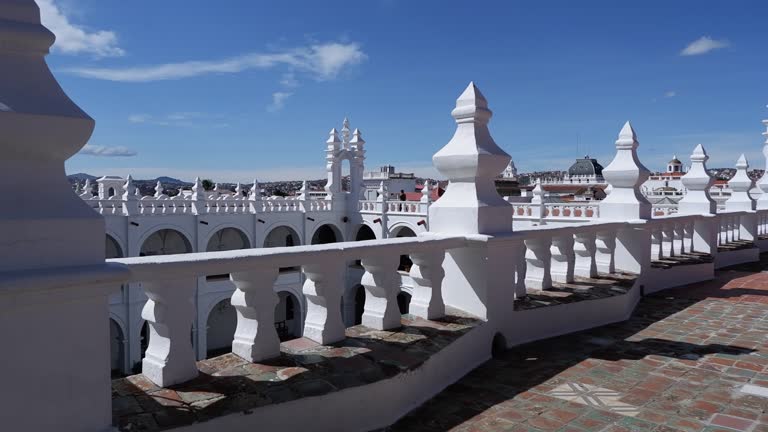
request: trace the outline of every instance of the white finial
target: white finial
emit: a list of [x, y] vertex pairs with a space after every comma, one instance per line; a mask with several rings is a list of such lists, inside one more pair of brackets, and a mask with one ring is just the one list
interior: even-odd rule
[[74, 186], [75, 186], [74, 190], [75, 194], [80, 195], [81, 193], [81, 187], [80, 185], [76, 180]]
[[299, 197], [297, 197], [301, 200], [307, 200], [309, 197], [308, 191], [309, 193], [308, 183], [306, 180], [302, 180], [302, 185], [299, 191]]
[[129, 174], [126, 179], [124, 186], [124, 191], [122, 196], [123, 200], [137, 200], [136, 192], [136, 188], [133, 182], [133, 177]]
[[387, 201], [388, 199], [388, 189], [384, 181], [381, 181], [380, 184], [379, 188], [377, 191], [378, 195], [377, 197], [377, 201], [382, 202]]
[[683, 214], [714, 214], [716, 211], [716, 202], [710, 197], [710, 189], [716, 180], [710, 176], [707, 171], [706, 163], [709, 158], [703, 146], [698, 144], [691, 155], [691, 165], [688, 172], [680, 179], [687, 191], [684, 197], [680, 200], [679, 205], [678, 213]]
[[261, 200], [261, 189], [259, 183], [257, 179], [254, 179], [249, 196], [249, 200], [253, 201], [257, 201]]
[[350, 129], [349, 120], [345, 117], [343, 121], [343, 123], [341, 131], [341, 137], [344, 148], [349, 148], [350, 140]]
[[[436, 232], [471, 234], [482, 234], [508, 232], [512, 230], [513, 207], [499, 195], [495, 186], [495, 179], [509, 164], [511, 157], [495, 143], [488, 129], [488, 123], [492, 115], [485, 98], [474, 83], [470, 83], [456, 101], [456, 106], [451, 113], [457, 124], [456, 131], [450, 141], [433, 156], [433, 163], [440, 173], [449, 179], [449, 184], [443, 197], [430, 206], [430, 229]], [[438, 219], [433, 220], [433, 213]], [[456, 220], [463, 220], [457, 225]]]
[[240, 182], [237, 182], [235, 190], [236, 197], [238, 198], [242, 198], [243, 196], [243, 190]]
[[532, 192], [533, 197], [531, 203], [535, 204], [539, 204], [543, 203], [543, 197], [544, 193], [543, 189], [539, 180], [537, 180], [536, 184]]
[[422, 195], [420, 201], [423, 203], [429, 203], [430, 201], [431, 196], [430, 195], [431, 191], [430, 184], [429, 180], [425, 180], [421, 191]]
[[156, 184], [154, 197], [157, 198], [161, 197], [162, 196], [164, 191], [162, 185], [160, 181], [158, 180]]
[[628, 120], [622, 128], [615, 143], [617, 152], [613, 160], [603, 171], [603, 175], [607, 182], [613, 186], [610, 195], [600, 202], [600, 218], [618, 220], [651, 219], [651, 205], [641, 192], [642, 184], [648, 179], [650, 172], [640, 161], [637, 154], [638, 142], [636, 133]]
[[329, 151], [334, 151], [340, 148], [341, 141], [337, 131], [334, 127], [329, 133], [329, 137], [326, 142]]
[[766, 131], [762, 133], [766, 138], [765, 144], [764, 144], [762, 149], [762, 153], [765, 159], [765, 170], [763, 175], [758, 182], [757, 186], [762, 193], [758, 199], [757, 202], [756, 208], [760, 210], [764, 209], [768, 209], [768, 119], [762, 121], [763, 125], [766, 127]]
[[732, 192], [730, 197], [726, 202], [726, 211], [735, 211], [754, 210], [756, 207], [755, 202], [748, 193], [754, 187], [754, 183], [748, 175], [747, 171], [749, 166], [748, 162], [744, 154], [741, 154], [735, 165], [737, 170], [734, 176], [728, 181], [728, 185]]
[[350, 142], [351, 147], [359, 151], [364, 149], [363, 145], [367, 142], [362, 138], [360, 130], [356, 128], [353, 132], [352, 138]]

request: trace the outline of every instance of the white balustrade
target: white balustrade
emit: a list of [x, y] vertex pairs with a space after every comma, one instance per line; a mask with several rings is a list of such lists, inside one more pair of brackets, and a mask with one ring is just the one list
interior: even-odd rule
[[442, 266], [445, 255], [445, 252], [441, 250], [431, 251], [414, 253], [410, 254], [410, 258], [413, 264], [409, 273], [413, 283], [413, 292], [409, 308], [409, 312], [414, 315], [427, 319], [436, 319], [445, 316], [445, 306], [442, 299], [442, 283], [444, 276], [444, 271]]
[[598, 274], [596, 256], [597, 249], [596, 246], [596, 232], [586, 231], [588, 232], [578, 232], [574, 234], [574, 240], [575, 242], [573, 247], [575, 256], [574, 259], [574, 275], [583, 277], [592, 278], [596, 277]]
[[574, 281], [574, 267], [575, 263], [574, 246], [574, 239], [571, 231], [553, 236], [552, 241], [552, 245], [550, 249], [552, 260], [550, 269], [552, 281], [556, 282], [569, 283]]
[[274, 308], [280, 301], [273, 289], [280, 268], [272, 266], [260, 266], [249, 270], [230, 273], [230, 277], [236, 288], [230, 301], [237, 313], [237, 323], [232, 346], [232, 352], [247, 360], [254, 362], [278, 356], [280, 352], [280, 342], [274, 324]]
[[527, 238], [524, 241], [526, 247], [525, 258], [527, 264], [525, 282], [527, 287], [538, 290], [545, 290], [552, 287], [551, 266], [551, 237], [545, 234], [538, 234]]
[[340, 304], [344, 289], [345, 262], [329, 259], [315, 263], [302, 265], [302, 269], [306, 277], [303, 287], [303, 293], [307, 300], [307, 312], [304, 325], [304, 336], [323, 344], [328, 344], [345, 339], [345, 327], [343, 322]]
[[400, 327], [400, 315], [396, 299], [399, 291], [399, 275], [397, 271], [399, 264], [399, 256], [393, 255], [367, 256], [360, 261], [365, 270], [360, 284], [366, 289], [366, 300], [361, 324], [375, 329], [382, 330]]

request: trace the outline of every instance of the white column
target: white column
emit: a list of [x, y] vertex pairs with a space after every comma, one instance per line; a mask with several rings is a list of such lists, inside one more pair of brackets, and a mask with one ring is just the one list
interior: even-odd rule
[[409, 255], [413, 263], [410, 272], [410, 276], [413, 281], [413, 293], [409, 308], [409, 312], [414, 315], [427, 319], [436, 319], [445, 316], [445, 306], [442, 296], [442, 282], [445, 274], [442, 266], [445, 256], [445, 252], [441, 250], [436, 251], [414, 252]]
[[345, 326], [342, 319], [341, 306], [346, 270], [345, 261], [331, 258], [321, 262], [303, 265], [302, 269], [306, 278], [303, 287], [303, 292], [307, 300], [307, 312], [304, 324], [303, 336], [325, 345], [345, 339]]
[[676, 255], [674, 248], [674, 222], [669, 221], [662, 224], [662, 252], [665, 257], [675, 257]]
[[574, 275], [583, 277], [592, 278], [597, 277], [596, 250], [596, 233], [591, 232], [577, 232], [574, 237], [575, 242], [574, 247], [575, 258], [574, 269]]
[[575, 258], [574, 253], [574, 239], [571, 233], [559, 234], [552, 238], [552, 245], [550, 249], [552, 257], [551, 270], [550, 270], [552, 281], [556, 282], [567, 283], [573, 283]]
[[520, 241], [513, 248], [514, 253], [513, 260], [515, 272], [514, 299], [519, 299], [523, 298], [527, 295], [526, 282], [527, 267], [526, 256], [526, 247], [524, 241]]
[[686, 253], [687, 250], [685, 246], [685, 226], [686, 222], [676, 222], [674, 225], [673, 249], [676, 255], [680, 256]]
[[362, 318], [362, 324], [373, 329], [383, 330], [401, 327], [401, 318], [397, 303], [397, 296], [399, 292], [399, 275], [397, 271], [399, 264], [399, 255], [378, 255], [365, 257], [361, 261], [365, 271], [360, 283], [366, 289], [366, 297], [364, 311]]
[[660, 260], [665, 257], [664, 250], [662, 246], [663, 242], [663, 229], [660, 224], [658, 225], [650, 227], [651, 233], [651, 260]]
[[142, 373], [150, 380], [162, 388], [194, 379], [198, 374], [196, 358], [190, 338], [195, 309], [193, 299], [196, 283], [196, 277], [149, 281], [141, 282], [148, 299], [142, 311], [142, 316], [149, 324], [149, 343], [142, 364]]
[[611, 274], [615, 272], [615, 261], [614, 257], [616, 245], [616, 232], [612, 230], [607, 231], [598, 231], [596, 237], [596, 248], [595, 259], [598, 272]]
[[267, 266], [244, 272], [230, 273], [230, 279], [237, 286], [232, 296], [231, 304], [235, 307], [237, 314], [237, 324], [232, 347], [233, 353], [249, 361], [254, 362], [275, 357], [280, 355], [280, 341], [274, 325], [274, 310], [280, 299], [273, 289], [278, 273], [278, 266]]
[[526, 238], [524, 242], [527, 248], [525, 256], [527, 265], [525, 282], [527, 287], [539, 290], [545, 290], [552, 287], [551, 268], [551, 237], [539, 234], [534, 237]]

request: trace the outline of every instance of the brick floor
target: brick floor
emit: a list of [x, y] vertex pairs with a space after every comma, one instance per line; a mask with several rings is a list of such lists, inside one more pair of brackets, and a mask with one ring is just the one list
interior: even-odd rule
[[768, 432], [768, 398], [739, 391], [746, 384], [768, 388], [768, 273], [759, 272], [767, 266], [768, 256], [760, 263], [719, 271], [714, 281], [662, 292], [642, 299], [631, 319], [625, 322], [525, 345], [503, 353], [474, 371], [385, 431], [658, 431], [743, 431]]

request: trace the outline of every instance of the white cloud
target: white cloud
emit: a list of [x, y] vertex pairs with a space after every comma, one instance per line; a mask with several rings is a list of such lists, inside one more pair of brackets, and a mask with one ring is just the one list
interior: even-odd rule
[[665, 91], [664, 96], [666, 98], [671, 98], [677, 96], [676, 91], [674, 91], [671, 90], [666, 92]]
[[730, 45], [727, 40], [715, 40], [708, 36], [702, 36], [702, 37], [692, 42], [683, 49], [680, 53], [681, 56], [687, 56], [702, 55], [714, 50], [724, 48]]
[[104, 157], [130, 157], [135, 156], [139, 153], [135, 151], [122, 146], [106, 146], [87, 144], [80, 150], [79, 154], [86, 155]]
[[136, 124], [143, 124], [159, 126], [178, 127], [217, 127], [215, 128], [229, 127], [228, 123], [222, 121], [225, 116], [204, 113], [200, 112], [175, 112], [164, 115], [154, 115], [143, 113], [132, 114], [128, 116], [128, 122]]
[[52, 49], [67, 54], [91, 54], [97, 57], [115, 57], [124, 55], [125, 51], [118, 46], [117, 36], [115, 32], [106, 30], [91, 31], [81, 26], [72, 23], [55, 2], [55, 0], [36, 0], [40, 10], [42, 24], [55, 34], [56, 41]]
[[281, 85], [287, 88], [293, 88], [298, 87], [299, 83], [295, 76], [294, 72], [290, 72], [283, 75], [280, 81]]
[[293, 95], [293, 93], [287, 92], [274, 92], [272, 95], [272, 103], [266, 109], [271, 112], [275, 112], [279, 111], [283, 109], [288, 98]]
[[128, 117], [128, 121], [132, 123], [144, 123], [150, 120], [151, 116], [147, 114], [133, 114]]
[[333, 79], [344, 69], [349, 66], [358, 64], [368, 58], [357, 43], [345, 44], [333, 42], [302, 47], [275, 53], [252, 53], [220, 60], [191, 61], [144, 66], [121, 68], [105, 68], [91, 67], [69, 68], [67, 72], [86, 78], [124, 82], [146, 82], [187, 78], [211, 74], [236, 73], [253, 69], [268, 69], [280, 66], [289, 66], [294, 70], [303, 71], [315, 79], [321, 81]]

